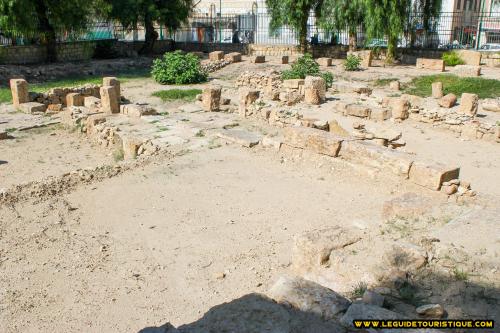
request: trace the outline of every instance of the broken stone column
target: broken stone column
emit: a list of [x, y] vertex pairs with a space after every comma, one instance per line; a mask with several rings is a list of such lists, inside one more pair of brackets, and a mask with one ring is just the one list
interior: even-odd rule
[[221, 87], [219, 86], [214, 85], [203, 89], [202, 96], [202, 106], [204, 110], [204, 111], [208, 112], [219, 111], [220, 106], [221, 92]]
[[457, 96], [451, 93], [450, 93], [441, 98], [438, 103], [441, 107], [448, 108], [450, 108], [454, 106], [457, 100]]
[[110, 114], [113, 113], [119, 113], [120, 110], [117, 96], [116, 95], [116, 88], [112, 86], [104, 86], [100, 88], [101, 102], [102, 112]]
[[117, 99], [117, 103], [120, 104], [121, 97], [121, 93], [120, 82], [116, 77], [104, 77], [103, 80], [103, 86], [110, 86], [114, 87], [115, 91], [115, 94]]
[[326, 83], [324, 79], [320, 77], [307, 76], [304, 82], [305, 94], [305, 102], [311, 104], [316, 105], [320, 104], [325, 101], [326, 97]]
[[442, 82], [436, 82], [432, 83], [432, 97], [436, 99], [444, 97], [443, 96], [443, 86]]
[[463, 93], [461, 99], [459, 112], [471, 116], [475, 116], [477, 112], [478, 108], [478, 99], [479, 101], [478, 95], [474, 94], [467, 93]]
[[240, 88], [239, 91], [239, 113], [242, 117], [246, 117], [246, 113], [247, 109], [248, 106], [253, 103], [259, 98], [260, 92], [257, 90], [253, 90], [246, 88]]
[[410, 104], [406, 99], [402, 98], [393, 98], [390, 103], [392, 115], [393, 118], [399, 120], [404, 120], [408, 118], [409, 116], [409, 112]]
[[84, 106], [84, 96], [78, 93], [70, 93], [66, 95], [66, 103], [67, 107], [76, 106]]
[[20, 104], [30, 102], [29, 97], [28, 84], [26, 80], [22, 79], [11, 79], [10, 81], [10, 85], [12, 96], [12, 100], [14, 107], [19, 107]]

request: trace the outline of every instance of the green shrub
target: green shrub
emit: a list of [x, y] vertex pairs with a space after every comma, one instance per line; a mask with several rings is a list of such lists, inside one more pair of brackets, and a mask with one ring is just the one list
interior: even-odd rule
[[344, 64], [344, 67], [346, 71], [358, 71], [361, 63], [361, 58], [360, 58], [357, 56], [350, 54], [352, 55], [348, 55]]
[[326, 82], [327, 87], [331, 87], [333, 80], [333, 75], [329, 72], [320, 72], [319, 66], [310, 54], [305, 54], [305, 55], [297, 59], [297, 61], [292, 64], [290, 70], [284, 70], [282, 73], [282, 80], [295, 79], [305, 79], [306, 76], [319, 76], [323, 78]]
[[444, 62], [446, 66], [452, 66], [461, 65], [465, 64], [465, 63], [458, 53], [455, 51], [449, 51], [451, 52], [447, 52], [442, 55], [442, 59]]
[[160, 98], [164, 101], [181, 100], [194, 101], [197, 95], [202, 93], [202, 90], [198, 89], [171, 89], [167, 90], [164, 90], [155, 92], [151, 95]]
[[164, 54], [163, 58], [154, 60], [151, 73], [155, 81], [161, 84], [190, 84], [204, 82], [208, 79], [208, 74], [201, 70], [199, 58], [192, 54], [188, 53], [186, 54], [180, 51], [173, 52], [168, 52]]

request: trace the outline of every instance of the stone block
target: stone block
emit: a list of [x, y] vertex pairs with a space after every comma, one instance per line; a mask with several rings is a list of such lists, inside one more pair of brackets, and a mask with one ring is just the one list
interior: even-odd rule
[[373, 291], [367, 290], [363, 295], [362, 299], [363, 303], [368, 304], [375, 305], [381, 307], [383, 306], [384, 302], [384, 296], [377, 293]]
[[379, 171], [388, 172], [407, 179], [413, 160], [412, 156], [407, 153], [382, 147], [366, 141], [345, 141], [342, 145], [340, 155], [348, 160], [366, 167]]
[[265, 61], [265, 56], [263, 55], [257, 55], [252, 58], [252, 63], [256, 63], [254, 64], [261, 63], [265, 63], [266, 59]]
[[15, 107], [19, 107], [21, 103], [26, 103], [30, 102], [28, 87], [28, 83], [26, 80], [22, 79], [11, 79], [10, 82], [10, 86], [12, 97], [12, 102], [14, 106]]
[[217, 133], [218, 137], [231, 142], [237, 143], [243, 147], [250, 148], [255, 146], [259, 144], [262, 139], [261, 135], [243, 130], [229, 129], [231, 130], [223, 130]]
[[351, 302], [347, 299], [334, 291], [314, 282], [306, 280], [300, 277], [282, 276], [276, 282], [269, 291], [269, 296], [280, 304], [290, 305], [295, 308], [306, 313], [313, 313], [326, 320], [334, 319], [339, 314], [347, 310]]
[[442, 72], [446, 71], [445, 70], [445, 65], [443, 60], [441, 59], [435, 59], [419, 58], [417, 59], [416, 68], [419, 69], [423, 69], [436, 70]]
[[219, 111], [220, 106], [221, 92], [222, 88], [221, 87], [216, 85], [212, 85], [203, 89], [202, 94], [202, 106], [204, 111], [209, 112]]
[[345, 113], [343, 114], [350, 116], [354, 116], [362, 118], [369, 118], [371, 113], [371, 109], [369, 107], [361, 105], [355, 104], [350, 104], [345, 107]]
[[242, 57], [241, 53], [237, 52], [233, 52], [224, 56], [224, 59], [233, 63], [241, 62], [242, 61]]
[[112, 86], [104, 86], [100, 88], [101, 102], [102, 113], [103, 112], [109, 114], [115, 113], [119, 113], [120, 112], [120, 108], [118, 103], [118, 99], [116, 95], [116, 88]]
[[320, 154], [333, 157], [337, 157], [339, 153], [343, 139], [343, 138], [336, 136], [331, 133], [325, 131], [312, 128], [302, 127], [287, 127], [284, 131], [284, 143], [290, 146], [307, 150]]
[[464, 61], [465, 65], [477, 66], [481, 66], [481, 61], [482, 55], [480, 52], [471, 50], [459, 50], [458, 53], [461, 59]]
[[347, 137], [349, 136], [349, 132], [342, 127], [336, 120], [333, 119], [328, 121], [328, 128], [329, 132], [335, 135], [343, 137]]
[[139, 118], [143, 116], [150, 115], [156, 115], [157, 113], [155, 109], [147, 104], [126, 104], [120, 106], [120, 111], [121, 113], [133, 118]]
[[120, 104], [121, 96], [121, 92], [120, 81], [115, 77], [104, 77], [103, 80], [103, 86], [110, 86], [114, 87], [115, 91], [116, 99], [117, 99], [117, 103]]
[[407, 100], [403, 98], [394, 98], [390, 101], [389, 105], [391, 109], [392, 117], [395, 119], [400, 120], [404, 120], [408, 118], [409, 116], [410, 103]]
[[354, 55], [360, 58], [361, 60], [361, 67], [367, 68], [372, 66], [373, 54], [372, 50], [363, 50], [361, 51], [349, 52], [346, 54], [350, 55]]
[[323, 57], [321, 58], [316, 59], [316, 62], [321, 66], [327, 67], [332, 66], [332, 58]]
[[396, 91], [400, 91], [400, 82], [398, 81], [391, 81], [389, 86], [391, 90]]
[[442, 82], [436, 82], [432, 83], [432, 97], [436, 99], [444, 97], [443, 96], [443, 86]]
[[66, 96], [66, 105], [67, 107], [76, 106], [84, 106], [84, 97], [82, 94], [78, 93], [68, 93]]
[[410, 181], [414, 183], [425, 187], [434, 190], [439, 191], [443, 182], [450, 181], [454, 179], [459, 179], [460, 167], [452, 167], [436, 162], [432, 162], [414, 161], [410, 169], [409, 176]]
[[101, 105], [101, 101], [99, 98], [92, 96], [86, 96], [88, 97], [84, 97], [84, 106], [90, 110], [92, 111], [96, 111]]
[[370, 120], [379, 121], [384, 121], [389, 119], [392, 117], [392, 113], [391, 110], [384, 108], [372, 108], [370, 114], [369, 113], [369, 118]]
[[224, 58], [224, 51], [214, 51], [209, 53], [209, 60], [212, 61], [216, 61], [223, 60]]
[[442, 107], [446, 108], [450, 108], [454, 106], [456, 104], [457, 98], [455, 94], [450, 93], [441, 98], [438, 102], [438, 104]]
[[326, 97], [326, 83], [324, 79], [320, 77], [307, 76], [304, 82], [305, 98], [305, 102], [311, 104], [316, 105], [320, 104], [325, 101]]
[[465, 65], [458, 65], [454, 67], [453, 66], [452, 72], [457, 75], [461, 77], [477, 77], [481, 75], [481, 67], [479, 66]]
[[479, 100], [478, 95], [474, 94], [467, 93], [463, 93], [461, 97], [460, 106], [458, 112], [471, 116], [475, 116], [477, 113]]
[[122, 137], [123, 151], [125, 160], [131, 160], [137, 158], [137, 156], [139, 148], [142, 144], [142, 140], [138, 138], [131, 136], [124, 136], [126, 137]]
[[404, 316], [400, 314], [386, 309], [375, 305], [360, 303], [353, 303], [346, 312], [341, 319], [341, 324], [347, 327], [353, 327], [353, 321], [358, 319], [369, 320], [387, 320], [404, 319]]
[[283, 83], [283, 88], [290, 89], [298, 89], [305, 84], [305, 80], [303, 79], [290, 79], [288, 80], [284, 80]]
[[281, 64], [288, 64], [289, 62], [289, 56], [284, 55], [284, 56], [281, 57]]
[[244, 87], [239, 89], [239, 114], [244, 117], [246, 117], [246, 115], [247, 107], [253, 103], [259, 98], [260, 94], [259, 90], [254, 90], [246, 88], [245, 89]]
[[22, 112], [30, 114], [35, 113], [42, 113], [46, 111], [47, 109], [47, 105], [41, 103], [33, 102], [29, 102], [27, 103], [23, 103], [19, 104], [18, 109], [20, 109]]

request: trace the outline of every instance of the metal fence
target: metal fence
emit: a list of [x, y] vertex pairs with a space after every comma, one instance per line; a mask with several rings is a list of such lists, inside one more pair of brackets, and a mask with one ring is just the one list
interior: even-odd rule
[[[462, 48], [487, 48], [494, 44], [500, 44], [500, 12], [486, 12], [458, 11], [456, 12], [442, 12], [440, 16], [432, 22], [429, 29], [424, 29], [421, 13], [413, 13], [407, 20], [408, 24], [404, 32], [400, 37], [398, 43], [399, 47], [443, 49]], [[157, 25], [156, 29], [160, 39], [171, 39], [181, 42], [217, 43], [233, 43], [280, 44], [295, 45], [299, 43], [294, 29], [285, 26], [272, 33], [269, 28], [271, 19], [268, 13], [258, 13], [256, 14], [198, 14], [189, 18], [186, 24], [176, 31], [172, 33], [162, 25]], [[123, 40], [144, 40], [144, 29], [140, 27], [133, 29], [125, 29], [118, 24], [107, 22], [99, 22], [91, 26], [87, 31], [74, 33], [62, 32], [58, 34], [58, 40], [62, 42], [107, 39], [113, 38]], [[310, 44], [338, 44], [347, 45], [350, 40], [346, 28], [338, 31], [327, 31], [321, 28], [315, 17], [311, 16], [308, 21], [307, 28], [307, 39]], [[18, 45], [35, 44], [40, 42], [40, 38], [34, 34], [26, 36], [4, 33], [0, 32], [0, 45]], [[367, 38], [364, 27], [360, 26], [357, 30], [357, 42], [359, 47], [387, 47], [387, 41], [381, 32], [379, 38]]]

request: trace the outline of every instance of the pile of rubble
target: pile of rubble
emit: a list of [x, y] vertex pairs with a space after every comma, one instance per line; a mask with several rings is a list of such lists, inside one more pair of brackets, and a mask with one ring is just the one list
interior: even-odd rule
[[219, 60], [211, 60], [203, 61], [201, 64], [201, 70], [207, 73], [212, 73], [217, 71], [223, 68], [232, 63], [233, 62], [223, 59]]
[[269, 70], [271, 71], [259, 72], [246, 71], [239, 75], [236, 82], [236, 86], [241, 87], [246, 87], [260, 90], [269, 89], [270, 86], [273, 91], [281, 90], [282, 84], [281, 73], [275, 70]]

